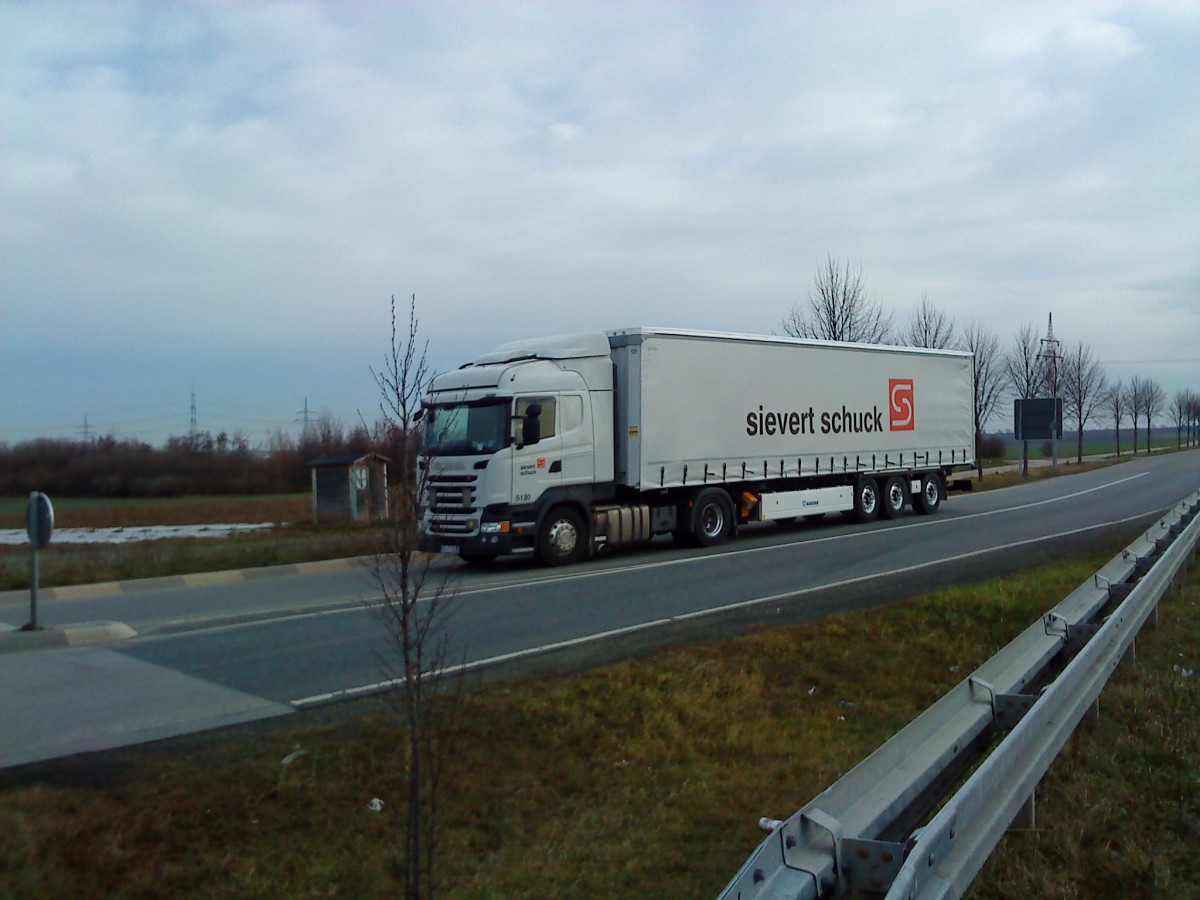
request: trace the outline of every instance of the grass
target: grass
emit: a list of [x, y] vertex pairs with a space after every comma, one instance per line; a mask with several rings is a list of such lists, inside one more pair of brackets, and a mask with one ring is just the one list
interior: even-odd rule
[[[380, 530], [348, 525], [323, 525], [319, 528], [311, 524], [311, 497], [305, 493], [256, 497], [190, 497], [161, 500], [66, 499], [55, 502], [56, 527], [131, 527], [151, 525], [234, 523], [271, 521], [282, 524], [275, 529], [225, 538], [177, 539], [119, 545], [50, 543], [40, 554], [40, 586], [51, 587], [275, 565], [366, 555], [375, 551]], [[0, 591], [28, 589], [29, 583], [29, 545], [13, 546], [0, 546]], [[24, 528], [25, 499], [0, 498], [0, 528]]]
[[[162, 499], [53, 498], [56, 528], [109, 527], [128, 527], [154, 525], [279, 522], [288, 523], [311, 521], [312, 502], [310, 493], [280, 495], [189, 497]], [[0, 529], [25, 528], [26, 498], [0, 498]]]
[[[714, 897], [761, 838], [756, 818], [789, 814], [812, 798], [1082, 581], [1117, 550], [1107, 546], [1086, 558], [884, 607], [682, 648], [576, 675], [480, 686], [468, 695], [453, 779], [444, 796], [439, 895], [450, 898]], [[310, 724], [301, 719], [265, 733], [234, 731], [200, 749], [119, 751], [105, 770], [79, 783], [13, 783], [0, 791], [0, 896], [395, 896], [404, 765], [396, 723], [382, 711]], [[1198, 680], [1171, 672], [1171, 663], [1196, 667], [1200, 593], [1195, 587], [1165, 604], [1164, 627], [1138, 641], [1138, 664], [1120, 670], [1106, 697], [1100, 730], [1079, 736], [1042, 785], [1038, 833], [1008, 837], [974, 889], [975, 897], [1120, 897], [1200, 895], [1195, 853]], [[280, 761], [299, 744], [305, 754], [286, 768]], [[386, 803], [382, 814], [367, 810], [375, 796]]]

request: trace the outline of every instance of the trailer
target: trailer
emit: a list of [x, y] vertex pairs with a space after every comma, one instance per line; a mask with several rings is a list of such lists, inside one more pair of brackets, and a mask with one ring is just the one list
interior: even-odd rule
[[425, 488], [420, 547], [482, 564], [508, 554], [533, 554], [549, 566], [570, 563], [588, 555], [641, 544], [667, 532], [682, 544], [712, 546], [732, 537], [741, 524], [847, 512], [862, 521], [938, 511], [952, 470], [974, 463], [973, 358], [969, 353], [657, 328], [633, 328], [514, 342], [434, 379], [423, 402], [425, 437], [420, 463]]

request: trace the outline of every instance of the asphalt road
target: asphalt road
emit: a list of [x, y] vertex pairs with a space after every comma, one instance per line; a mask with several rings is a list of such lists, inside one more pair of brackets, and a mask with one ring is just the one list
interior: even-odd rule
[[[837, 517], [788, 527], [766, 524], [745, 529], [737, 540], [715, 549], [682, 551], [663, 539], [644, 551], [595, 560], [564, 570], [546, 570], [515, 560], [482, 572], [449, 562], [438, 567], [456, 592], [450, 630], [450, 658], [471, 668], [492, 670], [534, 660], [614, 658], [685, 637], [723, 634], [747, 623], [812, 616], [827, 610], [882, 602], [965, 573], [1032, 564], [1070, 543], [1113, 530], [1140, 531], [1152, 517], [1200, 487], [1200, 452], [1189, 452], [1129, 462], [1119, 466], [982, 494], [952, 496], [937, 515], [857, 526]], [[371, 692], [387, 677], [378, 660], [387, 658], [370, 571], [346, 567], [340, 571], [257, 577], [201, 586], [135, 590], [45, 603], [39, 616], [46, 625], [112, 619], [131, 626], [139, 636], [105, 646], [0, 654], [0, 767], [268, 717]], [[18, 625], [27, 618], [27, 598], [0, 596], [0, 623]]]

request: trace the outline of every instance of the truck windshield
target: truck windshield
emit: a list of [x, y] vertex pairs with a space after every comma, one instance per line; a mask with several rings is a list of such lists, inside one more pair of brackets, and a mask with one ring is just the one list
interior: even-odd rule
[[511, 405], [507, 400], [430, 406], [427, 414], [424, 453], [429, 456], [455, 456], [493, 454], [508, 444], [510, 435]]

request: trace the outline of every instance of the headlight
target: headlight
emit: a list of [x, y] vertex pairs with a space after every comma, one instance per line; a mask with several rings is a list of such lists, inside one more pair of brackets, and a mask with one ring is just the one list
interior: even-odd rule
[[483, 523], [480, 527], [480, 533], [485, 534], [509, 533], [509, 521], [502, 522], [493, 522]]

